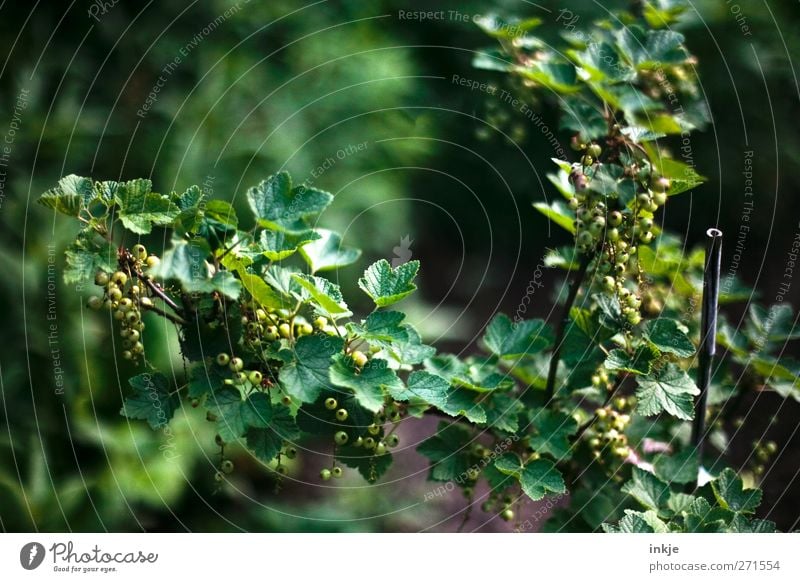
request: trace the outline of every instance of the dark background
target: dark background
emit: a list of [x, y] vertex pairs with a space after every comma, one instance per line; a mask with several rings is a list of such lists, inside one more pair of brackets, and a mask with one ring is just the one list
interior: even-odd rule
[[[545, 179], [555, 152], [537, 127], [498, 97], [453, 83], [453, 75], [505, 87], [503, 78], [471, 68], [475, 51], [491, 43], [475, 26], [446, 11], [468, 16], [490, 12], [543, 17], [542, 35], [554, 41], [561, 30], [556, 18], [566, 5], [585, 25], [626, 2], [500, 2], [324, 1], [307, 5], [300, 2], [122, 2], [62, 2], [1, 4], [0, 132], [11, 147], [0, 205], [0, 297], [6, 313], [0, 331], [5, 348], [0, 355], [0, 528], [7, 530], [387, 530], [454, 529], [464, 504], [456, 491], [424, 502], [434, 485], [424, 481], [424, 461], [408, 447], [381, 486], [368, 489], [358, 478], [344, 480], [334, 489], [318, 487], [314, 467], [299, 462], [279, 495], [267, 472], [242, 452], [233, 487], [218, 491], [213, 484], [213, 430], [191, 409], [173, 422], [175, 460], [158, 450], [168, 437], [118, 417], [120, 395], [130, 371], [108, 348], [109, 324], [80, 310], [87, 291], [68, 288], [47, 264], [49, 255], [62, 267], [61, 253], [77, 226], [32, 203], [62, 175], [73, 173], [107, 179], [150, 177], [161, 192], [203, 182], [244, 211], [243, 194], [248, 186], [281, 168], [337, 195], [322, 223], [345, 231], [345, 241], [365, 249], [362, 261], [339, 272], [350, 305], [365, 307], [353, 284], [368, 261], [391, 256], [403, 236], [410, 236], [413, 256], [423, 261], [419, 298], [404, 305], [428, 339], [444, 349], [465, 350], [496, 310], [514, 311], [547, 248], [569, 241], [530, 206], [556, 193]], [[663, 215], [666, 226], [695, 246], [710, 225], [727, 233], [722, 271], [732, 269], [766, 304], [774, 300], [792, 240], [800, 231], [798, 207], [798, 77], [792, 59], [800, 48], [800, 9], [796, 2], [742, 2], [739, 22], [726, 1], [697, 1], [681, 26], [695, 55], [714, 124], [690, 140], [697, 171], [710, 178], [704, 186], [671, 202]], [[749, 403], [748, 425], [730, 443], [731, 463], [744, 462], [752, 439], [765, 431], [784, 451], [765, 477], [764, 515], [791, 529], [798, 519], [798, 405], [763, 395]], [[733, 257], [745, 203], [743, 167], [745, 152], [754, 151], [754, 206], [738, 264]], [[536, 316], [547, 317], [560, 284], [555, 273], [546, 272], [533, 302]], [[163, 347], [160, 365], [179, 365], [174, 337], [152, 330]], [[398, 11], [445, 10], [445, 18], [423, 22], [401, 18]], [[552, 109], [542, 106], [542, 119], [569, 148]], [[468, 527], [492, 530], [507, 527], [479, 514]], [[137, 116], [161, 76], [163, 86], [149, 111]], [[63, 366], [64, 393], [56, 386], [55, 359]], [[362, 143], [363, 151], [337, 159], [337, 151]], [[728, 310], [735, 324], [747, 308], [743, 303]], [[798, 304], [800, 282], [794, 282], [787, 298]], [[156, 235], [145, 242], [157, 252], [165, 243]], [[409, 444], [432, 425], [407, 431]], [[20, 92], [27, 96], [26, 107], [14, 117]], [[335, 160], [329, 170], [316, 171], [329, 157]], [[183, 49], [180, 64], [164, 72]]]

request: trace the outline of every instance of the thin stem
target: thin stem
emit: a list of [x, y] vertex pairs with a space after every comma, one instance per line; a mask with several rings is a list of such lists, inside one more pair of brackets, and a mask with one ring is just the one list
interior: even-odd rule
[[187, 323], [184, 319], [179, 316], [165, 311], [153, 305], [151, 306], [147, 306], [141, 305], [142, 308], [153, 312], [169, 320], [177, 325], [186, 325]]
[[581, 262], [578, 271], [570, 284], [569, 292], [563, 310], [557, 331], [553, 352], [550, 361], [545, 395], [547, 404], [550, 404], [553, 399], [555, 392], [555, 387], [558, 365], [567, 324], [569, 320], [569, 314], [573, 306], [580, 288], [586, 275], [592, 255], [586, 255]]
[[175, 311], [180, 313], [182, 311], [178, 305], [170, 298], [166, 294], [158, 285], [149, 278], [140, 273], [137, 273], [140, 279], [144, 281], [146, 285], [150, 288], [152, 292], [160, 298]]

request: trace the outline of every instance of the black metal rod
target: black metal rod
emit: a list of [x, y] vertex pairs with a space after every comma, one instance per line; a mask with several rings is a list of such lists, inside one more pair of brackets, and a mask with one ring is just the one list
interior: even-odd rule
[[716, 338], [721, 264], [722, 232], [715, 228], [709, 228], [706, 233], [707, 239], [702, 303], [700, 344], [698, 350], [698, 370], [697, 383], [700, 393], [695, 404], [695, 415], [692, 428], [691, 443], [696, 450], [698, 459], [701, 463], [706, 434], [705, 422], [707, 403], [707, 395], [711, 380], [713, 359], [716, 353]]

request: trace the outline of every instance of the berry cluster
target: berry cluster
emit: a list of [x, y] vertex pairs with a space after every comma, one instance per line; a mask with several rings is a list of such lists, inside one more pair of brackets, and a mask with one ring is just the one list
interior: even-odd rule
[[627, 442], [627, 438], [624, 432], [630, 422], [631, 416], [624, 411], [629, 408], [630, 404], [626, 398], [617, 398], [612, 406], [607, 406], [597, 409], [595, 413], [596, 420], [590, 429], [588, 442], [594, 456], [602, 465], [604, 452], [609, 451], [616, 457], [624, 460], [630, 456], [631, 450]]
[[751, 464], [753, 472], [758, 477], [762, 476], [765, 472], [766, 466], [777, 452], [779, 447], [775, 441], [755, 441], [752, 443], [753, 447], [753, 457]]
[[269, 308], [265, 309], [258, 306], [253, 302], [243, 302], [242, 307], [242, 321], [245, 339], [250, 345], [257, 346], [264, 342], [273, 342], [281, 338], [289, 340], [312, 334], [315, 330], [330, 335], [335, 335], [339, 332], [336, 327], [330, 324], [327, 318], [320, 316], [313, 321], [313, 325], [300, 316], [293, 316], [288, 310]]
[[483, 503], [481, 507], [484, 512], [491, 513], [497, 513], [503, 521], [510, 522], [515, 518], [515, 513], [513, 509], [515, 502], [515, 498], [511, 495], [505, 494], [501, 494], [497, 492], [491, 492], [487, 500]]
[[145, 327], [140, 310], [152, 307], [151, 290], [145, 283], [141, 274], [144, 269], [154, 268], [160, 262], [157, 256], [148, 254], [144, 245], [137, 244], [130, 251], [120, 250], [120, 269], [110, 275], [104, 271], [98, 271], [95, 276], [95, 283], [103, 289], [103, 296], [92, 295], [86, 304], [93, 310], [107, 309], [112, 312], [114, 319], [120, 321], [123, 352], [122, 357], [128, 360], [142, 357], [144, 353], [144, 346], [142, 342], [142, 333]]

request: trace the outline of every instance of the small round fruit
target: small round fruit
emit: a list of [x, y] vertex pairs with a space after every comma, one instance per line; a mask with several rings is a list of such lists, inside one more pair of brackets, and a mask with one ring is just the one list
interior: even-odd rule
[[332, 397], [330, 397], [325, 400], [325, 407], [329, 410], [333, 410], [337, 408], [338, 404], [337, 400]]
[[97, 310], [101, 309], [103, 306], [103, 298], [96, 296], [90, 296], [87, 302], [87, 305], [90, 309]]
[[146, 266], [150, 269], [152, 269], [156, 267], [160, 264], [160, 260], [157, 256], [153, 255], [149, 255], [151, 256], [148, 256], [145, 262]]
[[619, 230], [616, 228], [611, 228], [606, 230], [606, 237], [609, 241], [614, 242], [615, 242], [619, 239], [620, 233], [619, 235]]
[[324, 330], [324, 329], [328, 324], [328, 319], [322, 316], [318, 316], [314, 321], [314, 326], [315, 326], [320, 330]]
[[619, 226], [622, 222], [623, 217], [621, 212], [615, 210], [610, 213], [608, 217], [608, 223], [613, 227]]
[[637, 196], [637, 202], [638, 202], [640, 206], [642, 206], [646, 207], [650, 205], [652, 201], [650, 195], [646, 193], [642, 193]]
[[221, 466], [222, 472], [226, 474], [230, 474], [233, 472], [234, 468], [234, 464], [231, 460], [227, 459], [226, 459], [222, 462]]
[[294, 447], [288, 447], [285, 452], [285, 456], [289, 459], [293, 459], [296, 457], [297, 453], [297, 449]]
[[283, 405], [288, 406], [292, 404], [292, 400], [290, 396], [286, 395], [283, 395], [281, 399], [282, 404], [285, 404]]
[[572, 196], [568, 201], [568, 207], [574, 211], [578, 209], [580, 204], [577, 198], [578, 197]]
[[581, 162], [583, 166], [590, 166], [595, 162], [594, 158], [590, 155], [586, 155], [582, 158]]
[[131, 251], [134, 257], [140, 260], [145, 260], [147, 257], [147, 251], [144, 245], [140, 244], [137, 244], [132, 247]]
[[667, 199], [667, 194], [664, 192], [654, 192], [652, 199], [654, 204], [658, 206], [662, 206], [666, 203]]
[[778, 450], [778, 446], [776, 442], [772, 441], [768, 441], [765, 445], [766, 450], [771, 454], [775, 454]]
[[513, 520], [515, 516], [514, 511], [510, 509], [506, 509], [501, 513], [501, 517], [504, 521], [509, 522]]
[[651, 230], [654, 224], [652, 218], [647, 217], [643, 217], [639, 219], [639, 226], [643, 231], [647, 231]]
[[579, 232], [576, 238], [578, 245], [587, 247], [591, 245], [593, 241], [592, 234], [586, 230]]
[[232, 371], [237, 372], [241, 371], [244, 367], [244, 363], [242, 359], [238, 357], [233, 357], [229, 363], [229, 367]]
[[660, 177], [654, 181], [652, 185], [652, 189], [654, 192], [663, 193], [667, 192], [671, 186], [671, 181], [664, 177]]
[[271, 325], [267, 327], [264, 334], [264, 338], [268, 341], [274, 341], [278, 339], [279, 335], [277, 327]]
[[324, 481], [330, 480], [332, 474], [330, 469], [325, 468], [320, 471], [320, 478]]
[[348, 434], [344, 431], [337, 431], [334, 436], [334, 440], [337, 445], [343, 445], [347, 443], [349, 439]]
[[376, 444], [375, 439], [371, 437], [365, 437], [367, 438], [363, 439], [363, 444], [364, 448], [368, 449], [372, 450], [371, 449], [375, 448]]
[[260, 322], [266, 321], [268, 317], [267, 312], [260, 308], [255, 311], [256, 319]]
[[139, 302], [141, 306], [146, 308], [154, 306], [152, 300], [148, 297], [141, 297], [139, 301]]
[[390, 447], [395, 447], [399, 444], [400, 440], [398, 436], [399, 435], [393, 434], [388, 436], [386, 440], [386, 444]]
[[221, 472], [217, 471], [214, 476], [215, 481], [218, 483], [220, 483], [224, 481], [224, 474]]
[[291, 335], [291, 329], [288, 323], [281, 323], [278, 327], [278, 331], [281, 337], [285, 338], [289, 338]]
[[639, 238], [639, 239], [642, 243], [647, 244], [651, 243], [653, 241], [654, 237], [653, 233], [651, 231], [648, 231], [640, 233]]
[[129, 297], [125, 297], [120, 299], [118, 308], [124, 312], [130, 311], [133, 306], [133, 302]]
[[351, 357], [353, 361], [358, 367], [362, 367], [366, 364], [368, 360], [366, 355], [362, 352], [358, 350], [352, 351]]
[[341, 422], [346, 421], [349, 415], [349, 414], [347, 410], [343, 408], [336, 410], [336, 419]]
[[139, 313], [135, 311], [130, 311], [126, 313], [125, 314], [125, 320], [130, 324], [134, 324], [139, 322], [140, 318]]
[[103, 287], [107, 285], [109, 281], [109, 277], [107, 273], [103, 271], [98, 271], [95, 276], [95, 281], [96, 285]]
[[122, 353], [122, 355], [123, 359], [130, 360], [132, 359], [133, 355], [131, 351], [129, 350], [124, 350]]
[[334, 478], [338, 478], [342, 477], [343, 473], [343, 471], [342, 467], [338, 466], [337, 466], [332, 469], [331, 473]]
[[252, 385], [260, 385], [263, 379], [263, 376], [261, 372], [257, 370], [254, 370], [249, 373], [248, 379]]
[[613, 277], [609, 276], [604, 276], [602, 283], [603, 287], [606, 291], [611, 292], [616, 288], [616, 281]]
[[283, 465], [278, 465], [275, 470], [280, 475], [286, 475], [288, 472], [287, 466]]
[[226, 353], [223, 352], [216, 355], [216, 363], [221, 366], [227, 366], [230, 362], [230, 356]]
[[116, 285], [120, 286], [124, 286], [128, 278], [125, 272], [120, 271], [116, 271], [111, 277], [111, 281]]
[[108, 293], [108, 297], [113, 301], [119, 301], [122, 297], [122, 292], [117, 288], [112, 288]]
[[135, 342], [139, 341], [140, 337], [140, 332], [136, 330], [130, 329], [132, 330], [128, 330], [128, 332], [127, 337], [130, 341]]
[[587, 149], [587, 153], [591, 156], [596, 159], [600, 157], [602, 150], [601, 146], [593, 142]]
[[125, 313], [119, 310], [115, 310], [113, 314], [114, 319], [119, 320], [120, 320], [124, 319], [125, 315]]
[[377, 435], [380, 431], [380, 426], [375, 423], [371, 423], [367, 428], [368, 433], [372, 435]]
[[641, 321], [641, 315], [637, 311], [633, 311], [633, 312], [628, 313], [626, 317], [627, 321], [632, 325], [638, 325]]
[[306, 323], [304, 323], [298, 326], [298, 335], [309, 335], [313, 333], [313, 328], [310, 324]]
[[375, 451], [377, 455], [382, 455], [386, 453], [387, 452], [387, 448], [384, 442], [378, 442], [376, 446]]

